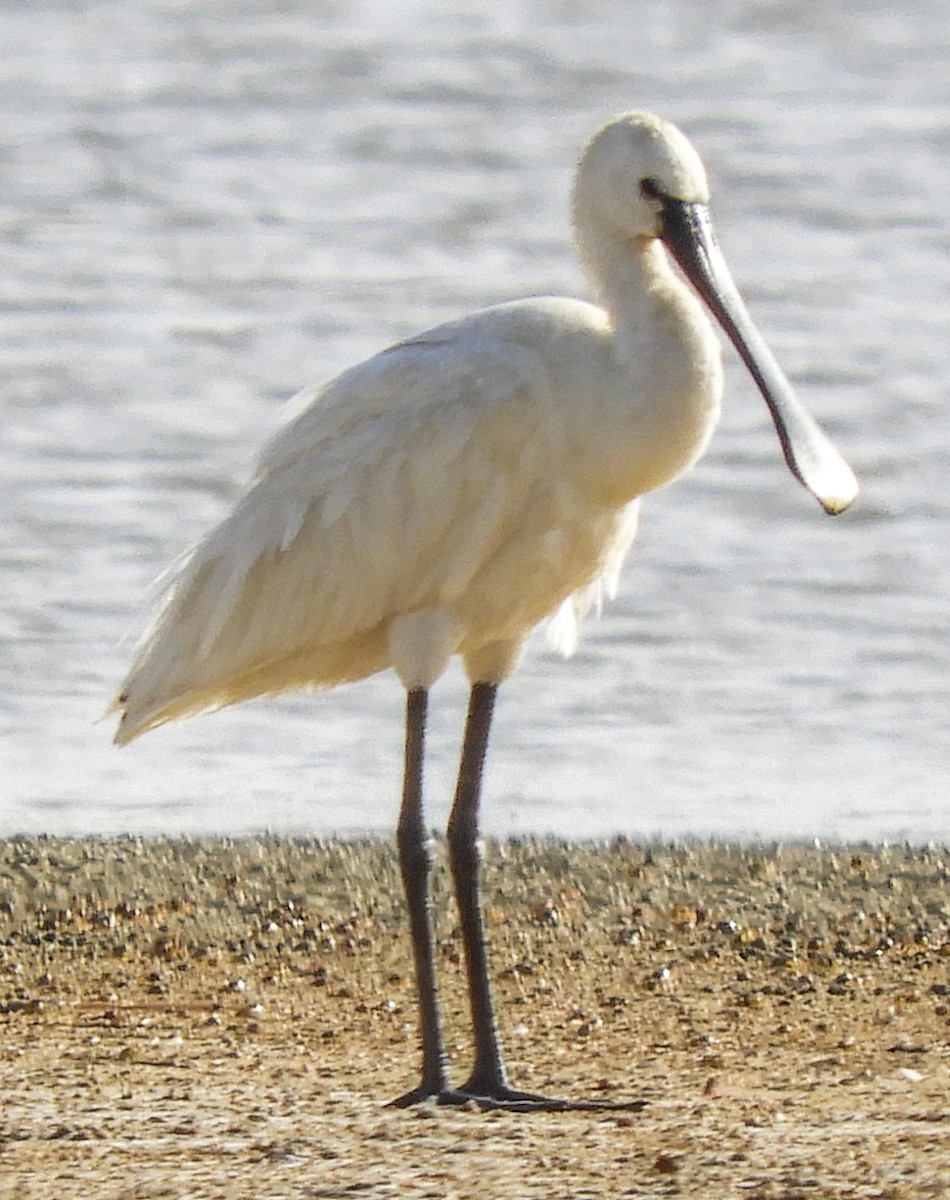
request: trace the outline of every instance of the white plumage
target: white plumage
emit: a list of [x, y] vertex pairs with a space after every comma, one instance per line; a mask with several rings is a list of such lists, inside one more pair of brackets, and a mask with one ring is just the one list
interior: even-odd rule
[[[602, 312], [579, 302], [550, 299], [499, 306], [385, 351], [337, 379], [264, 450], [253, 485], [231, 514], [186, 560], [129, 677], [122, 741], [168, 719], [258, 694], [359, 679], [392, 663], [388, 628], [395, 617], [435, 608], [456, 628], [457, 642], [448, 651], [472, 655], [491, 643], [521, 642], [534, 626], [576, 592], [586, 592], [605, 571], [613, 586], [634, 529], [633, 496], [605, 467], [619, 432], [611, 409], [624, 404], [629, 384], [615, 368], [609, 393], [592, 369], [609, 336]], [[689, 465], [706, 440], [717, 410], [713, 393], [698, 437], [655, 467], [658, 482]], [[406, 685], [431, 684], [431, 671], [401, 663]]]
[[[263, 451], [252, 486], [228, 517], [186, 557], [117, 697], [119, 743], [189, 713], [303, 686], [328, 687], [393, 666], [410, 694], [409, 744], [401, 833], [423, 1008], [424, 1085], [409, 1096], [447, 1095], [433, 980], [425, 975], [427, 917], [412, 882], [421, 831], [421, 744], [425, 707], [412, 709], [456, 653], [462, 656], [476, 696], [486, 699], [513, 668], [530, 630], [547, 617], [558, 645], [570, 652], [583, 612], [613, 590], [635, 533], [639, 497], [676, 479], [703, 454], [718, 418], [722, 383], [719, 344], [700, 302], [671, 267], [669, 250], [743, 355], [769, 404], [791, 469], [832, 513], [846, 507], [857, 490], [852, 474], [799, 404], [747, 315], [707, 223], [707, 182], [698, 156], [679, 130], [653, 116], [635, 112], [611, 121], [590, 141], [577, 172], [573, 203], [574, 239], [598, 303], [540, 297], [488, 308], [386, 350], [330, 382]], [[470, 979], [476, 1025], [476, 1069], [465, 1094], [511, 1103], [493, 1030], [486, 971]], [[464, 827], [453, 860], [458, 877], [466, 874], [478, 795], [464, 780], [480, 772], [491, 706], [482, 715], [484, 740], [464, 770], [452, 826]], [[481, 952], [470, 929], [465, 941], [471, 971]]]

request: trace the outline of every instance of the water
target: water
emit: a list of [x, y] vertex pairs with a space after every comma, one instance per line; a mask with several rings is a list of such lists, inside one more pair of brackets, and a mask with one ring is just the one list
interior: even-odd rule
[[[651, 498], [620, 597], [588, 630], [578, 657], [565, 665], [538, 640], [501, 700], [484, 823], [494, 833], [950, 839], [950, 744], [948, 392], [950, 373], [950, 33], [942, 0], [836, 6], [804, 2], [560, 0], [521, 2], [229, 0], [9, 4], [2, 7], [0, 257], [2, 490], [0, 633], [0, 832], [384, 832], [394, 826], [403, 697], [387, 675], [325, 695], [259, 703], [159, 731], [119, 753], [98, 717], [125, 668], [151, 578], [226, 511], [289, 395], [400, 337], [483, 304], [536, 292], [581, 293], [584, 285], [567, 244], [566, 202], [571, 166], [585, 137], [616, 110], [651, 107], [685, 126], [710, 165], [720, 237], [750, 306], [788, 372], [860, 472], [865, 492], [854, 511], [830, 522], [785, 473], [761, 401], [730, 355], [726, 418], [708, 456], [688, 479]], [[434, 692], [432, 820], [444, 818], [465, 695], [456, 671]]]

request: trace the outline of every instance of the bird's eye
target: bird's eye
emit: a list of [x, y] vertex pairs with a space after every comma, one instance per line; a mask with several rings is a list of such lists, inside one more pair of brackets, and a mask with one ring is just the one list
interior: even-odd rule
[[640, 190], [642, 195], [650, 199], [658, 200], [662, 200], [663, 194], [659, 186], [655, 180], [651, 178], [645, 178], [640, 181]]

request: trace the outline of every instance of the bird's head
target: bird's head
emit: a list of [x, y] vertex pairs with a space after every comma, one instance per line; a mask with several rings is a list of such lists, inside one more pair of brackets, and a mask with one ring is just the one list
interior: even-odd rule
[[858, 489], [853, 473], [794, 395], [792, 388], [753, 323], [733, 281], [713, 231], [708, 211], [709, 189], [702, 161], [684, 134], [670, 123], [648, 113], [634, 112], [616, 117], [594, 135], [581, 158], [575, 181], [573, 209], [579, 249], [593, 275], [612, 273], [612, 259], [639, 253], [662, 242], [743, 358], [769, 407], [789, 468], [831, 514], [840, 512], [850, 504]]
[[689, 140], [672, 124], [648, 113], [632, 112], [615, 118], [594, 135], [586, 147], [578, 169], [575, 188], [575, 214], [604, 223], [626, 237], [663, 237], [665, 204], [670, 201], [706, 204], [710, 197], [704, 166]]

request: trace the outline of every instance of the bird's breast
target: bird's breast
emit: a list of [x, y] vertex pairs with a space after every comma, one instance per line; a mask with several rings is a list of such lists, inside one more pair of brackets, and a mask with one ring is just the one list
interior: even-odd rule
[[583, 419], [590, 453], [591, 495], [609, 507], [620, 507], [636, 497], [668, 485], [689, 469], [705, 451], [719, 418], [722, 392], [722, 369], [719, 343], [704, 312], [692, 295], [679, 286], [657, 301], [639, 322], [616, 330], [597, 376], [599, 386], [592, 387]]

